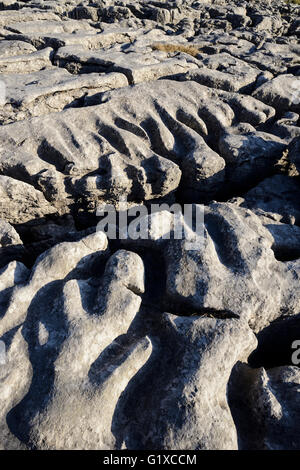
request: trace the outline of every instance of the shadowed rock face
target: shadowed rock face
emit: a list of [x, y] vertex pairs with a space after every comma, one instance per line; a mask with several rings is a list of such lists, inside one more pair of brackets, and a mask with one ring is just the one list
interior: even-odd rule
[[[83, 1], [29, 2], [3, 0], [0, 4], [0, 449], [138, 449], [155, 450], [246, 449], [299, 449], [298, 416], [300, 325], [300, 144], [299, 6], [278, 0], [251, 3], [241, 0], [198, 2], [187, 0], [151, 2], [137, 0], [89, 2]], [[97, 229], [97, 207], [109, 203], [122, 213], [119, 199], [126, 197], [139, 217], [139, 227], [145, 227], [146, 237], [113, 240]], [[176, 239], [178, 216], [167, 210], [166, 204], [194, 209], [192, 221], [182, 220], [183, 237]], [[196, 213], [203, 209], [204, 218], [198, 235]], [[152, 204], [160, 204], [159, 213], [151, 213]], [[191, 235], [198, 245], [189, 246]]]

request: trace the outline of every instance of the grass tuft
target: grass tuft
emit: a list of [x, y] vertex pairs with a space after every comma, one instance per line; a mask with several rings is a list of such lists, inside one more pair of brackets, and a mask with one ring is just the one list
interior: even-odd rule
[[196, 58], [199, 53], [200, 52], [198, 48], [192, 46], [179, 44], [160, 43], [156, 43], [151, 46], [153, 50], [157, 50], [167, 52], [183, 52], [188, 54]]

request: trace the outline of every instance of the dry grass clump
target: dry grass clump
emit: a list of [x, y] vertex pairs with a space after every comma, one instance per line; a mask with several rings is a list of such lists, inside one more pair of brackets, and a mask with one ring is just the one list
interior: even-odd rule
[[157, 50], [167, 52], [184, 52], [196, 58], [199, 53], [199, 49], [195, 47], [187, 45], [178, 44], [160, 43], [156, 43], [151, 46], [153, 50]]

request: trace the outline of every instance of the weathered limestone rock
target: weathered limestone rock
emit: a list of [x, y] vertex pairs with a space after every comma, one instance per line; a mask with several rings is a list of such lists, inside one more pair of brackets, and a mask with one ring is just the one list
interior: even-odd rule
[[227, 53], [220, 54], [215, 54], [204, 59], [203, 62], [204, 67], [202, 67], [198, 70], [194, 70], [190, 71], [185, 75], [184, 79], [194, 80], [203, 85], [228, 91], [240, 92], [244, 93], [254, 85], [261, 71], [249, 65], [245, 62], [233, 57]]
[[296, 77], [291, 74], [287, 75], [283, 74], [267, 82], [257, 89], [253, 94], [253, 96], [277, 109], [280, 113], [288, 110], [298, 112], [300, 111], [300, 77]]
[[53, 20], [56, 21], [60, 19], [55, 13], [51, 12], [47, 12], [36, 8], [24, 10], [16, 10], [0, 11], [0, 25], [1, 27], [5, 26], [9, 24], [13, 24], [21, 22], [38, 21], [49, 21]]
[[[195, 449], [199, 450], [212, 449], [232, 450], [238, 447], [236, 431], [228, 404], [226, 388], [232, 368], [237, 361], [244, 361], [255, 346], [256, 339], [246, 323], [241, 323], [237, 320], [219, 320], [196, 316], [188, 318], [165, 313], [162, 319], [162, 330], [156, 339], [152, 360], [147, 363], [143, 374], [128, 391], [132, 395], [124, 398], [124, 415], [118, 418], [125, 423], [125, 429], [118, 431], [119, 440], [124, 442], [128, 449]], [[136, 404], [132, 403], [135, 396]]]
[[195, 69], [196, 65], [188, 62], [184, 59], [170, 59], [160, 58], [158, 54], [154, 54], [150, 57], [138, 52], [129, 52], [125, 54], [119, 51], [112, 51], [109, 49], [103, 52], [88, 51], [83, 48], [79, 49], [73, 46], [67, 46], [58, 50], [56, 57], [56, 61], [65, 65], [72, 63], [75, 68], [75, 62], [80, 63], [80, 66], [91, 67], [96, 71], [98, 66], [99, 72], [104, 70], [120, 72], [126, 75], [130, 84], [135, 84], [150, 81], [169, 76], [183, 74], [191, 69]]
[[266, 70], [276, 74], [282, 74], [286, 73], [289, 67], [297, 65], [299, 56], [299, 45], [293, 44], [278, 44], [271, 42], [266, 42], [262, 41], [261, 47], [258, 47], [256, 51], [248, 52], [246, 55], [242, 54], [237, 56], [250, 64], [251, 64], [256, 66], [262, 70]]
[[14, 56], [18, 56], [28, 54], [32, 54], [30, 53], [36, 52], [36, 48], [32, 45], [28, 43], [23, 41], [11, 40], [3, 40], [1, 41], [0, 42], [0, 48], [1, 58]]
[[38, 257], [27, 283], [19, 287], [15, 287], [6, 310], [1, 321], [0, 332], [1, 337], [7, 331], [12, 329], [24, 321], [26, 317], [28, 307], [37, 292], [50, 282], [65, 279], [71, 273], [75, 278], [77, 272], [87, 272], [92, 266], [96, 257], [101, 258], [107, 249], [107, 240], [105, 236], [101, 231], [90, 235], [77, 242], [67, 242], [59, 244], [44, 253]]
[[[117, 31], [111, 31], [100, 33], [95, 29], [90, 27], [86, 22], [85, 27], [81, 27], [81, 22], [76, 22], [74, 23], [55, 23], [52, 27], [50, 24], [48, 30], [42, 28], [43, 24], [40, 25], [40, 31], [32, 32], [26, 32], [22, 33], [17, 31], [3, 31], [3, 35], [8, 39], [16, 39], [29, 42], [38, 47], [52, 47], [56, 49], [60, 47], [67, 46], [76, 45], [80, 47], [83, 46], [88, 49], [96, 49], [110, 46], [116, 44], [130, 43], [138, 34], [134, 31], [123, 28], [121, 28]], [[78, 29], [75, 28], [79, 25]]]
[[116, 88], [129, 85], [125, 75], [119, 73], [101, 74], [91, 74], [76, 76], [71, 75], [67, 70], [54, 68], [50, 68], [36, 73], [14, 74], [12, 79], [12, 74], [3, 74], [1, 78], [6, 85], [6, 102], [0, 111], [0, 118], [2, 122], [7, 123], [16, 120], [21, 120], [31, 117], [54, 112], [58, 112], [68, 107], [79, 106], [82, 100], [102, 92]]
[[[14, 227], [4, 220], [0, 218], [0, 253], [1, 257], [0, 262], [0, 268], [7, 266], [10, 262], [14, 263], [25, 256], [25, 250], [21, 239], [18, 233], [14, 228]], [[12, 282], [14, 285], [14, 280], [12, 277]]]
[[11, 73], [15, 74], [27, 72], [35, 72], [52, 66], [51, 58], [53, 57], [53, 50], [50, 48], [45, 48], [44, 50], [38, 51], [23, 55], [17, 55], [0, 57], [0, 73]]
[[7, 222], [4, 220], [0, 219], [0, 246], [2, 247], [10, 245], [14, 245], [21, 244], [22, 242], [18, 234], [14, 228]]
[[[149, 217], [146, 226], [149, 227], [148, 238], [136, 240], [135, 243], [149, 248], [154, 247], [161, 252], [165, 260], [166, 282], [164, 305], [166, 309], [175, 313], [182, 313], [187, 311], [217, 315], [223, 318], [246, 318], [254, 331], [259, 331], [272, 321], [284, 315], [298, 315], [300, 305], [299, 272], [299, 261], [297, 255], [282, 262], [281, 257], [289, 243], [284, 241], [288, 236], [297, 253], [300, 253], [299, 227], [276, 223], [272, 226], [272, 220], [261, 218], [248, 209], [243, 209], [234, 203], [212, 203], [204, 209], [204, 225], [199, 225], [196, 234], [183, 220], [184, 239], [174, 239], [176, 219], [167, 212], [160, 212]], [[131, 246], [133, 240], [126, 240], [126, 246]], [[193, 245], [186, 245], [188, 240], [193, 240]]]
[[10, 177], [0, 175], [0, 195], [1, 199], [0, 208], [0, 215], [4, 220], [14, 224], [26, 222], [55, 212], [55, 208], [44, 198], [43, 194], [32, 186], [28, 184]]
[[[258, 369], [251, 369], [244, 365], [239, 370], [239, 377], [236, 384], [236, 391], [234, 398], [246, 411], [244, 418], [248, 420], [248, 433], [252, 438], [248, 443], [248, 448], [270, 450], [294, 450], [299, 448], [299, 438], [296, 425], [299, 408], [299, 368], [295, 366], [285, 366], [277, 367], [266, 370], [262, 367]], [[245, 426], [239, 423], [240, 433], [243, 440], [247, 441], [246, 430]]]
[[285, 144], [281, 139], [269, 134], [262, 132], [256, 132], [243, 135], [232, 134], [230, 132], [221, 137], [219, 144], [219, 150], [220, 154], [224, 159], [228, 165], [229, 179], [234, 184], [243, 186], [250, 181], [254, 181], [268, 175], [272, 166], [286, 148]]
[[[300, 187], [299, 66], [300, 6], [283, 0], [215, 1], [74, 0], [0, 0], [0, 449], [72, 449], [139, 450], [286, 449], [299, 449], [298, 417], [300, 312]], [[108, 236], [99, 230], [109, 207], [125, 217], [124, 197], [130, 206], [127, 231], [116, 216]]]
[[[107, 263], [102, 286], [98, 287], [93, 308], [88, 307], [92, 285], [87, 280], [76, 280], [75, 270], [70, 273], [70, 280], [66, 279], [57, 291], [57, 303], [49, 302], [46, 292], [51, 292], [53, 281], [66, 273], [71, 266], [63, 267], [59, 253], [56, 248], [44, 256], [33, 271], [29, 283], [37, 292], [30, 306], [31, 314], [24, 326], [23, 335], [29, 342], [30, 361], [36, 362], [37, 369], [29, 370], [26, 378], [26, 368], [24, 367], [24, 385], [20, 386], [19, 395], [14, 398], [16, 403], [23, 389], [23, 400], [10, 415], [8, 423], [26, 443], [38, 448], [92, 448], [113, 448], [115, 440], [109, 425], [112, 419], [116, 404], [120, 395], [130, 380], [146, 361], [151, 353], [151, 344], [148, 339], [136, 340], [132, 337], [120, 339], [118, 348], [118, 337], [125, 334], [136, 314], [141, 302], [140, 295], [144, 289], [142, 260], [135, 254], [124, 251], [117, 252]], [[95, 236], [86, 239], [76, 248], [74, 244], [70, 249], [75, 249], [82, 258], [82, 266], [77, 268], [81, 275], [90, 263], [84, 258], [84, 248], [90, 250], [95, 240]], [[112, 350], [110, 367], [104, 370], [98, 357], [117, 337], [116, 353]], [[43, 401], [49, 395], [49, 371], [53, 366], [55, 370], [55, 377], [51, 400], [52, 404], [44, 408]], [[15, 386], [13, 373], [9, 373], [6, 381], [0, 385], [2, 394], [8, 393]], [[12, 357], [17, 339], [20, 334], [20, 329], [8, 351], [10, 364], [17, 367], [16, 358]], [[38, 406], [28, 408], [33, 392], [34, 396], [39, 388], [40, 402]], [[28, 354], [24, 346], [23, 354], [19, 359], [19, 363], [28, 364]], [[43, 278], [48, 272], [52, 281], [42, 289]], [[21, 420], [16, 420], [20, 407], [26, 411]], [[27, 423], [31, 427], [27, 435], [22, 429]], [[40, 304], [45, 304], [44, 313], [40, 316]], [[90, 421], [89, 428], [91, 432], [86, 432], [87, 416]], [[11, 438], [6, 430], [4, 444]], [[47, 354], [47, 363], [39, 361]], [[65, 259], [74, 261], [69, 254]], [[37, 332], [36, 338], [32, 336], [33, 330]], [[63, 252], [67, 246], [58, 247]], [[61, 418], [57, 421], [58, 409]], [[77, 431], [74, 435], [74, 424]], [[32, 380], [31, 386], [25, 390]], [[50, 274], [47, 268], [51, 268]]]

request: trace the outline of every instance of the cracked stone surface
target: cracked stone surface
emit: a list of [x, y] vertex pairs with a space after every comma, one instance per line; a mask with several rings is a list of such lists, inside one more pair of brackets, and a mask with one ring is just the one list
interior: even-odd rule
[[[205, 2], [189, 0], [57, 1], [1, 0], [0, 11], [0, 355], [0, 448], [6, 450], [96, 449], [101, 450], [213, 450], [244, 449], [299, 450], [300, 318], [300, 21], [300, 5], [277, 0], [210, 0]], [[120, 224], [115, 220], [116, 240], [99, 229], [99, 207], [108, 206], [124, 217], [120, 199], [125, 197], [136, 216], [135, 229], [145, 228], [146, 237], [125, 237]], [[194, 220], [180, 219], [183, 236], [177, 238], [178, 208], [191, 208]], [[200, 211], [204, 215], [200, 233], [196, 230]]]

